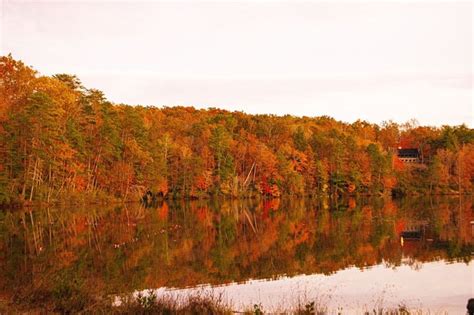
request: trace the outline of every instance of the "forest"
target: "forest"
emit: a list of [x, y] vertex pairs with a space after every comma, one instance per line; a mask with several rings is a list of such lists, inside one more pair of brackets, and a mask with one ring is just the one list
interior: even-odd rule
[[[441, 194], [466, 194], [472, 192], [474, 180], [474, 130], [464, 125], [435, 127], [421, 126], [414, 120], [403, 124], [387, 121], [379, 125], [360, 120], [352, 123], [341, 122], [327, 116], [309, 117], [255, 115], [212, 108], [133, 106], [109, 102], [101, 91], [84, 87], [77, 76], [64, 74], [45, 76], [9, 55], [0, 57], [0, 204], [115, 199], [126, 201], [139, 200], [145, 196], [170, 199], [191, 198], [208, 198], [214, 196], [275, 198], [283, 195], [310, 196]], [[397, 156], [398, 147], [419, 149], [420, 163], [403, 163]]]

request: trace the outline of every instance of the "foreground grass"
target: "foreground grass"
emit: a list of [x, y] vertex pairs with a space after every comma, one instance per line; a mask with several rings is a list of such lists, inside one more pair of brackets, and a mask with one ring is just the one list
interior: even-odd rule
[[222, 295], [202, 294], [198, 294], [182, 297], [160, 296], [159, 298], [151, 291], [146, 295], [139, 294], [135, 297], [131, 296], [120, 297], [120, 305], [111, 306], [110, 310], [117, 314], [201, 314], [233, 314], [234, 312], [229, 304], [224, 301]]
[[[121, 296], [118, 303], [111, 298], [91, 299], [82, 300], [78, 295], [72, 299], [62, 300], [46, 305], [44, 304], [33, 308], [29, 305], [10, 303], [0, 299], [0, 314], [117, 314], [175, 314], [179, 315], [196, 314], [252, 314], [256, 315], [271, 314], [321, 315], [332, 314], [342, 315], [348, 313], [342, 308], [331, 310], [317, 299], [299, 298], [294, 302], [277, 309], [267, 310], [259, 303], [242, 310], [235, 309], [232, 304], [225, 300], [222, 294], [216, 295], [210, 292], [200, 292], [189, 295], [174, 296], [166, 295], [157, 297], [150, 289], [146, 294], [128, 295]], [[411, 315], [444, 314], [439, 312], [435, 313], [418, 310], [412, 310], [401, 304], [398, 308], [388, 308], [378, 305], [356, 313], [363, 315]]]
[[[285, 307], [281, 307], [268, 313], [260, 304], [254, 304], [253, 306], [243, 310], [236, 310], [233, 305], [225, 301], [222, 295], [215, 295], [208, 293], [199, 293], [185, 297], [157, 296], [151, 291], [145, 295], [140, 294], [135, 297], [130, 296], [121, 298], [121, 304], [117, 306], [112, 306], [109, 311], [116, 314], [250, 314], [260, 315], [263, 314], [285, 314], [308, 315], [345, 314], [342, 308], [335, 310], [328, 310], [327, 306], [321, 303], [317, 300], [300, 299], [296, 302]], [[369, 310], [361, 311], [362, 315], [421, 315], [426, 314], [419, 310], [410, 310], [402, 304], [396, 308], [386, 308], [378, 306]]]

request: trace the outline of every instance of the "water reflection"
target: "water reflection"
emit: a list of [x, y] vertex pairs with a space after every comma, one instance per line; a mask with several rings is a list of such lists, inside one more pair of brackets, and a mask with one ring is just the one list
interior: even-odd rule
[[405, 264], [416, 270], [423, 262], [441, 261], [467, 263], [472, 259], [474, 232], [471, 222], [474, 218], [471, 199], [448, 198], [440, 199], [420, 199], [393, 201], [389, 199], [349, 200], [340, 201], [291, 199], [273, 200], [165, 202], [150, 208], [135, 204], [109, 206], [51, 207], [0, 212], [0, 288], [3, 296], [33, 304], [47, 302], [50, 296], [61, 295], [66, 290], [70, 295], [85, 294], [89, 296], [106, 295], [148, 288], [171, 287], [181, 288], [203, 284], [219, 284], [244, 281], [250, 279], [271, 279], [302, 274], [331, 274], [347, 268], [365, 268], [381, 264], [391, 268]]

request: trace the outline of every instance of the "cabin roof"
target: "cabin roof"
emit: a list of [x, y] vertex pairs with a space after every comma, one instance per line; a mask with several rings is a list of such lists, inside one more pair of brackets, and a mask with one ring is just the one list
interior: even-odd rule
[[418, 149], [414, 148], [407, 148], [405, 149], [398, 149], [398, 156], [401, 157], [417, 157], [419, 156], [419, 152]]

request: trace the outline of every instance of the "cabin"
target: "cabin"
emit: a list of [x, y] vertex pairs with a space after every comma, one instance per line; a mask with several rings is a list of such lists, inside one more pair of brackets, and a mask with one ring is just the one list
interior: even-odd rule
[[399, 148], [397, 154], [399, 159], [404, 163], [420, 163], [420, 154], [418, 149], [414, 148], [407, 148], [405, 149]]

